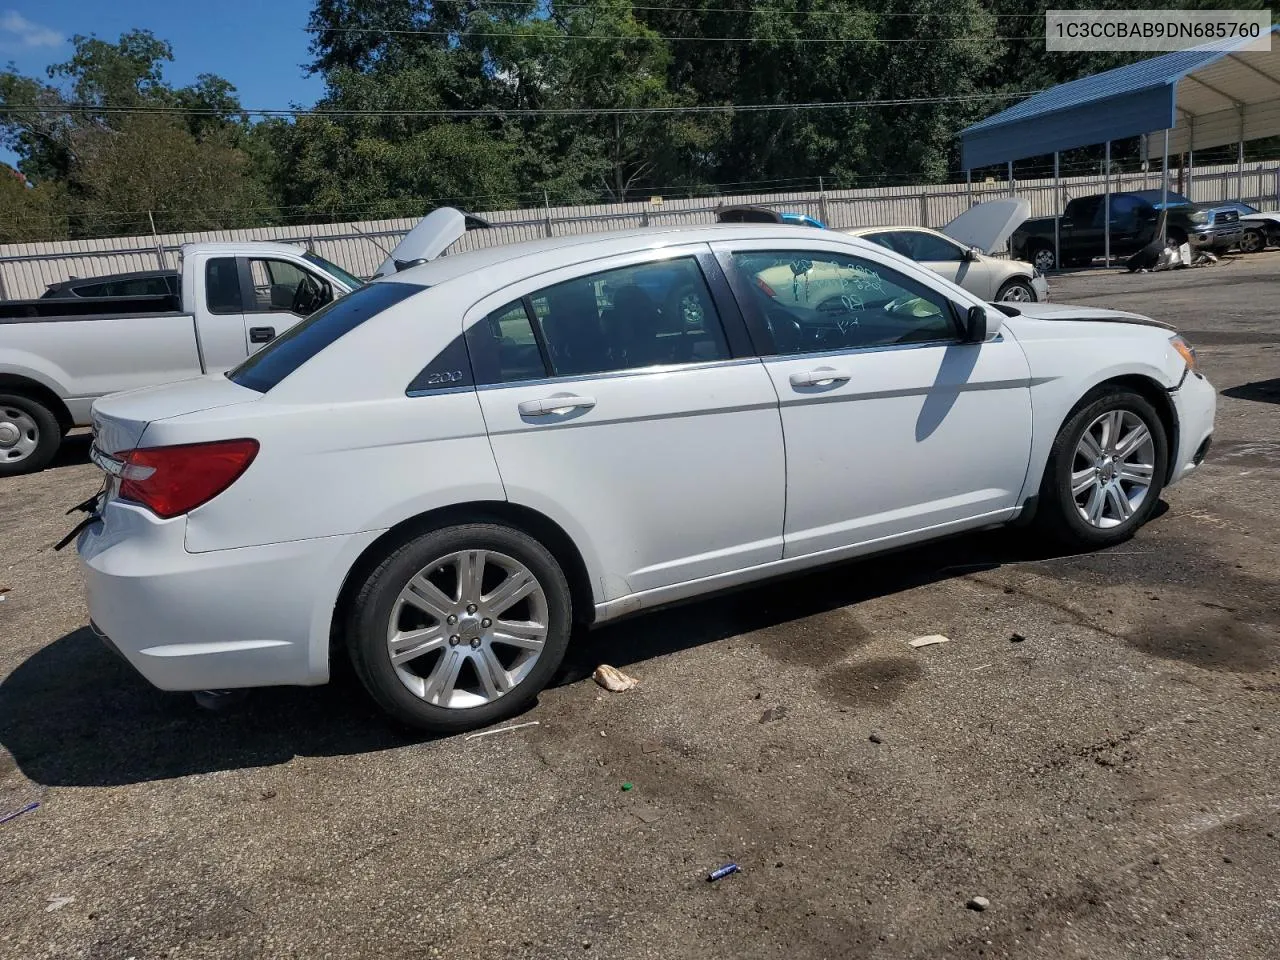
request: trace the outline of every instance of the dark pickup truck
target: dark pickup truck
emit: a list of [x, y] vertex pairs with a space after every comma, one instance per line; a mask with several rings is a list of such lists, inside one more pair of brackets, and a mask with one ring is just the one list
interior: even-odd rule
[[[1167, 211], [1167, 233], [1169, 240], [1221, 252], [1238, 243], [1243, 233], [1239, 212], [1231, 205], [1194, 204], [1184, 196], [1170, 191], [1167, 204], [1162, 204], [1162, 192], [1158, 190], [1112, 193], [1110, 215], [1110, 251], [1113, 257], [1128, 257], [1156, 239], [1162, 205]], [[1054, 243], [1054, 223], [1058, 220], [1063, 266], [1088, 265], [1095, 258], [1105, 256], [1104, 194], [1096, 194], [1070, 200], [1060, 218], [1049, 217], [1026, 220], [1010, 237], [1010, 247], [1013, 257], [1031, 262], [1043, 272], [1057, 267]]]

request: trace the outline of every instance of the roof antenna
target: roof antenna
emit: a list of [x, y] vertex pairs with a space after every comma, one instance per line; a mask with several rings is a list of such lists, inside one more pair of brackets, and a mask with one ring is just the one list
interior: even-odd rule
[[391, 251], [388, 250], [372, 236], [366, 233], [352, 223], [351, 229], [372, 243], [382, 251], [386, 257], [391, 258]]

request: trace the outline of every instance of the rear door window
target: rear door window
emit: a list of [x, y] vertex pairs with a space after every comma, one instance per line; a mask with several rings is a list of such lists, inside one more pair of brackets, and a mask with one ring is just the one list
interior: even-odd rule
[[239, 385], [264, 393], [274, 387], [308, 360], [375, 315], [425, 288], [417, 285], [386, 282], [379, 282], [367, 285], [327, 305], [294, 326], [228, 373], [228, 378]]
[[592, 273], [550, 286], [494, 311], [468, 331], [478, 384], [506, 383], [545, 377], [577, 377], [630, 369], [730, 359], [731, 353], [709, 287], [695, 258], [682, 257]]
[[206, 304], [208, 311], [215, 314], [235, 314], [242, 313], [244, 309], [238, 268], [235, 257], [211, 258], [207, 263], [205, 272]]

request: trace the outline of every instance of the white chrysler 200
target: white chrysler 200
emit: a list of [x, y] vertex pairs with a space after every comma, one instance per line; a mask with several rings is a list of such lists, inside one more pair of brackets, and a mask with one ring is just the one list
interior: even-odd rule
[[831, 562], [1021, 518], [1074, 545], [1103, 546], [1130, 536], [1151, 514], [1162, 488], [1195, 470], [1211, 441], [1216, 393], [1198, 371], [1194, 351], [1167, 326], [1137, 315], [1059, 305], [993, 306], [888, 249], [834, 233], [767, 223], [564, 237], [404, 264], [316, 313], [230, 372], [107, 397], [94, 404], [95, 458], [108, 480], [78, 544], [94, 626], [149, 682], [167, 691], [326, 683], [334, 644], [345, 646], [371, 696], [396, 719], [428, 730], [455, 731], [489, 723], [526, 707], [557, 670], [575, 624], [600, 624], [637, 610]]

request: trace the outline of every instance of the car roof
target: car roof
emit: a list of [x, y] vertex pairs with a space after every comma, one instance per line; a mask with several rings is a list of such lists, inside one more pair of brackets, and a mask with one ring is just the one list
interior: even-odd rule
[[[623, 254], [686, 244], [741, 240], [852, 240], [836, 231], [819, 231], [811, 227], [768, 223], [639, 228], [601, 233], [587, 233], [540, 239], [452, 254], [384, 277], [375, 282], [400, 282], [432, 287], [480, 270], [487, 271], [486, 279], [496, 286], [560, 267]], [[567, 259], [564, 252], [581, 248], [579, 256]], [[872, 249], [878, 249], [865, 241], [853, 240]]]
[[842, 233], [855, 237], [861, 237], [871, 234], [892, 231], [901, 231], [906, 230], [927, 233], [947, 239], [954, 243], [955, 241], [936, 230], [930, 228], [903, 224], [890, 225], [860, 226], [845, 228], [839, 228], [833, 232]]
[[195, 252], [234, 255], [265, 254], [279, 254], [296, 256], [305, 252], [299, 244], [263, 241], [245, 241], [239, 242], [217, 241], [204, 241], [193, 243], [182, 244], [181, 251], [184, 256]]

